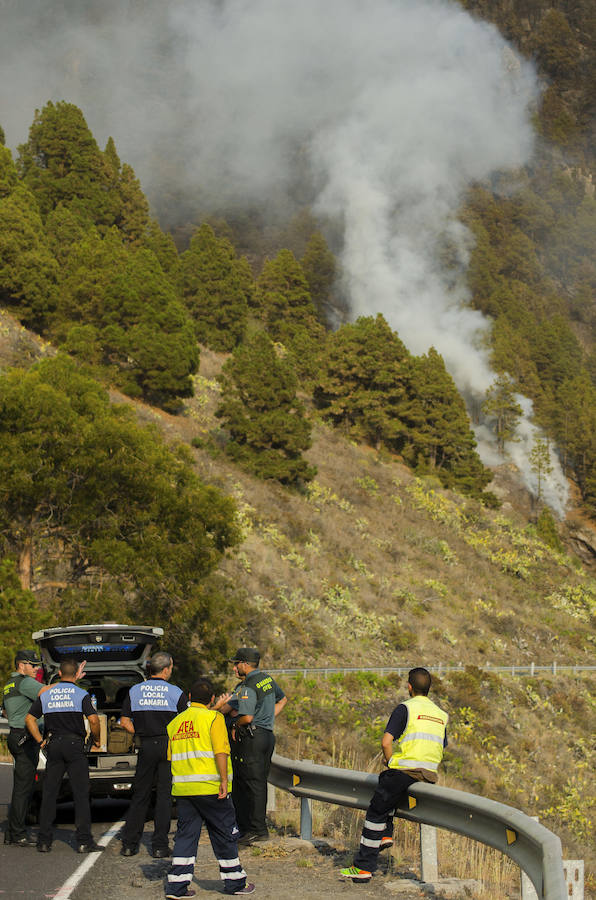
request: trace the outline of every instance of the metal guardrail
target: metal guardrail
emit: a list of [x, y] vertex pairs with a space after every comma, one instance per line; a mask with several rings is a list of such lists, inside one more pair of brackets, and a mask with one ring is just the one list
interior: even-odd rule
[[[409, 821], [444, 828], [471, 838], [495, 848], [513, 859], [533, 882], [540, 900], [564, 900], [568, 896], [565, 882], [560, 839], [542, 825], [513, 807], [463, 791], [422, 783], [415, 783], [409, 788], [407, 804], [396, 809], [396, 815]], [[299, 797], [360, 809], [367, 808], [378, 781], [377, 775], [288, 759], [274, 754], [269, 779], [270, 783]], [[9, 732], [7, 721], [0, 721], [0, 734], [5, 736]]]
[[[566, 672], [573, 674], [584, 672], [596, 672], [596, 666], [582, 665], [561, 664], [556, 661], [548, 665], [538, 665], [534, 663], [519, 665], [495, 666], [488, 665], [476, 667], [481, 671], [489, 673], [533, 676], [538, 673], [543, 672], [555, 675]], [[412, 666], [402, 666], [398, 667], [390, 666], [379, 667], [365, 666], [357, 667], [319, 667], [267, 668], [267, 672], [276, 675], [280, 674], [301, 675], [320, 675], [324, 677], [334, 674], [346, 674], [364, 672], [370, 672], [383, 675], [395, 673], [399, 675], [407, 675]], [[465, 672], [466, 666], [462, 663], [456, 666], [439, 664], [432, 666], [427, 666], [430, 672], [439, 675], [454, 672]]]
[[[493, 847], [510, 857], [530, 878], [541, 900], [563, 900], [567, 895], [563, 867], [561, 841], [557, 836], [522, 812], [510, 806], [466, 792], [424, 783], [415, 783], [409, 789], [406, 805], [396, 810], [396, 815], [407, 820], [448, 829]], [[360, 809], [367, 808], [378, 781], [378, 776], [362, 772], [339, 769], [306, 761], [297, 761], [274, 755], [269, 780], [274, 785], [297, 796]]]

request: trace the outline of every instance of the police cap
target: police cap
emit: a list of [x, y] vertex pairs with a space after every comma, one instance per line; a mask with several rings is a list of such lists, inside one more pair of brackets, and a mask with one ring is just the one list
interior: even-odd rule
[[18, 651], [15, 655], [15, 666], [20, 662], [30, 663], [34, 665], [41, 665], [41, 661], [34, 650], [30, 650], [23, 649]]
[[245, 662], [254, 665], [258, 665], [260, 661], [260, 654], [257, 648], [248, 648], [244, 647], [238, 649], [235, 654], [231, 659], [232, 662]]

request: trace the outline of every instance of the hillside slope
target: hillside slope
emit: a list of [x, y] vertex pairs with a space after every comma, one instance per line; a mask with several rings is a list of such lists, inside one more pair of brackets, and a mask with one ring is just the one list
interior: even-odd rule
[[[212, 590], [237, 608], [228, 637], [231, 643], [259, 645], [270, 667], [416, 665], [463, 664], [463, 671], [435, 680], [436, 697], [451, 712], [450, 741], [445, 768], [447, 783], [483, 793], [536, 814], [563, 837], [566, 856], [584, 857], [593, 866], [593, 824], [596, 706], [593, 675], [515, 679], [481, 671], [479, 667], [527, 662], [594, 665], [596, 585], [569, 546], [562, 553], [541, 542], [523, 512], [525, 502], [505, 470], [498, 474], [498, 489], [504, 502], [497, 512], [441, 489], [433, 479], [418, 479], [396, 459], [344, 439], [338, 432], [316, 422], [308, 458], [319, 472], [304, 494], [243, 474], [216, 448], [222, 436], [213, 414], [219, 390], [215, 377], [225, 357], [203, 349], [200, 374], [195, 377], [195, 396], [185, 402], [184, 414], [178, 416], [135, 402], [139, 419], [158, 424], [167, 440], [204, 445], [193, 448], [197, 474], [235, 497], [245, 539], [211, 578]], [[321, 680], [286, 676], [280, 679], [292, 700], [281, 724], [278, 748], [282, 753], [362, 768], [377, 764], [378, 741], [392, 704], [404, 694], [403, 679], [362, 673]], [[11, 365], [27, 365], [53, 350], [2, 313], [0, 320], [0, 372]], [[321, 827], [326, 830], [342, 819], [339, 813], [326, 809]], [[114, 392], [112, 400], [133, 402]]]

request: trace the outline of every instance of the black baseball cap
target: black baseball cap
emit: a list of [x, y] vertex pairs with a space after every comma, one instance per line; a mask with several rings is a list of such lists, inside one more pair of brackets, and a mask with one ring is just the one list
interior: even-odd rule
[[18, 651], [15, 655], [15, 665], [22, 662], [30, 663], [34, 665], [41, 665], [41, 659], [37, 655], [35, 651], [23, 649]]
[[260, 654], [257, 648], [248, 648], [244, 647], [238, 649], [235, 654], [231, 659], [232, 662], [246, 662], [253, 665], [258, 665], [260, 661]]

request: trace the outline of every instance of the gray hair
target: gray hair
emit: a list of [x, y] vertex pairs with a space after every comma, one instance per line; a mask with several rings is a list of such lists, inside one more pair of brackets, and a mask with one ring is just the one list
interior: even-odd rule
[[149, 661], [149, 671], [151, 676], [155, 676], [170, 666], [173, 662], [172, 656], [166, 652], [161, 651], [154, 654]]

